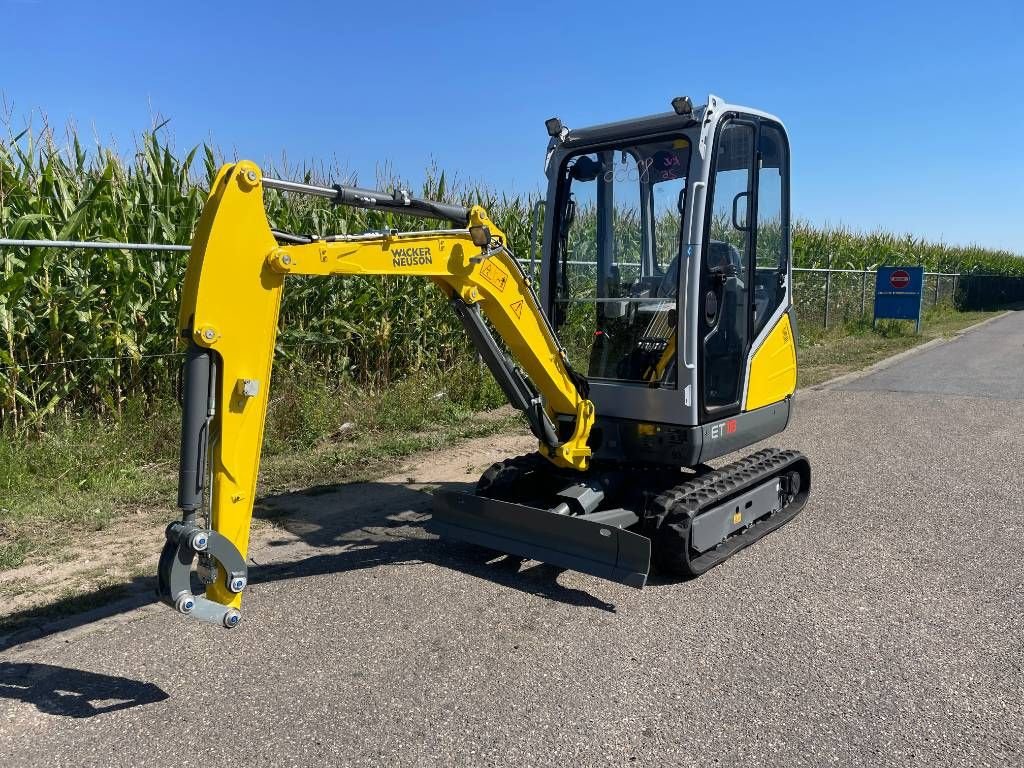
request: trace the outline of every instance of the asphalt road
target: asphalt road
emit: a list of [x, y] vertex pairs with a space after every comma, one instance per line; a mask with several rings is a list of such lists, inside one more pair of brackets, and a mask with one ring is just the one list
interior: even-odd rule
[[[795, 521], [694, 582], [653, 584], [641, 592], [538, 565], [515, 574], [466, 545], [437, 541], [419, 526], [428, 507], [422, 495], [396, 480], [270, 499], [286, 529], [255, 560], [290, 564], [255, 567], [242, 626], [233, 633], [185, 622], [168, 610], [150, 607], [7, 649], [0, 664], [0, 761], [5, 765], [475, 766], [942, 765], [1003, 766], [1024, 764], [1024, 594], [1024, 471], [1022, 465], [1024, 318], [1023, 311], [862, 378], [799, 394], [791, 429], [768, 444], [801, 448], [815, 472], [812, 500]], [[407, 469], [420, 480], [433, 477], [429, 459]], [[473, 456], [461, 473], [468, 482]], [[487, 450], [508, 448], [492, 439]]]
[[944, 345], [913, 356], [896, 365], [844, 385], [844, 389], [851, 391], [872, 391], [945, 395], [958, 395], [973, 398], [983, 397], [1019, 401], [1024, 400], [1024, 312], [1017, 312], [1004, 319], [984, 324]]

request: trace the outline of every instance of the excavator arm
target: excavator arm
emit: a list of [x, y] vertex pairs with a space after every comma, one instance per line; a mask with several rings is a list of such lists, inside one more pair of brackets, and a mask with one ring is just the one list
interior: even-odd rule
[[[572, 370], [529, 282], [508, 249], [506, 238], [479, 205], [468, 209], [395, 194], [337, 186], [330, 188], [264, 178], [256, 165], [243, 161], [220, 168], [194, 235], [179, 317], [179, 333], [187, 345], [182, 392], [183, 418], [178, 502], [184, 517], [169, 526], [158, 576], [160, 597], [186, 615], [230, 627], [240, 620], [241, 595], [247, 583], [246, 559], [282, 291], [286, 275], [409, 275], [429, 278], [442, 290], [512, 404], [525, 413], [544, 457], [559, 467], [586, 471], [591, 454], [587, 442], [595, 416], [585, 379]], [[264, 188], [329, 197], [336, 203], [453, 221], [457, 228], [419, 232], [390, 231], [311, 238], [272, 231], [262, 202]], [[206, 596], [192, 594], [191, 572], [197, 556]], [[514, 358], [514, 363], [501, 349], [481, 315], [485, 316]]]

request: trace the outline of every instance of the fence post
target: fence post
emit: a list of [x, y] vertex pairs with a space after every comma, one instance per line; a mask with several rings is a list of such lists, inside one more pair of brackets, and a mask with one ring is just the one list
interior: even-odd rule
[[935, 277], [935, 289], [934, 296], [933, 307], [937, 306], [939, 299], [939, 290], [941, 278], [941, 274], [938, 272], [936, 272]]
[[826, 275], [825, 296], [824, 321], [824, 328], [828, 329], [830, 311], [829, 307], [830, 303], [830, 295], [832, 267], [833, 256], [831, 252], [828, 257], [828, 262]]
[[867, 269], [865, 266], [862, 273], [862, 284], [861, 307], [860, 315], [863, 320], [866, 313], [866, 297], [867, 275]]

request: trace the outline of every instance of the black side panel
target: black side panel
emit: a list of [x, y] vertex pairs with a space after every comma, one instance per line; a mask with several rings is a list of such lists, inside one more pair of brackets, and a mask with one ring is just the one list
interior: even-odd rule
[[701, 427], [697, 427], [605, 417], [599, 415], [592, 430], [590, 444], [594, 452], [594, 459], [628, 463], [662, 464], [668, 466], [689, 467], [699, 463], [703, 436]]

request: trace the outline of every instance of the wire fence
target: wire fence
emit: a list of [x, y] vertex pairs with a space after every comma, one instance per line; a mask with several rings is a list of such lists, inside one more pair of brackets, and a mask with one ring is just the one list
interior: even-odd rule
[[[126, 394], [165, 394], [173, 388], [181, 354], [174, 331], [179, 289], [187, 245], [0, 238], [0, 359], [0, 425], [36, 420], [63, 408], [70, 413], [84, 404], [102, 411], [117, 412]], [[302, 365], [315, 360], [324, 370], [343, 371], [378, 369], [413, 367], [419, 362], [452, 359], [466, 346], [463, 335], [425, 281], [422, 287], [377, 288], [378, 281], [363, 281], [368, 290], [350, 292], [334, 285], [329, 291], [308, 281], [289, 292], [282, 312], [283, 330], [278, 342], [278, 356]], [[802, 325], [833, 326], [873, 315], [875, 269], [794, 268], [794, 299]], [[1024, 300], [1024, 278], [954, 272], [925, 272], [924, 306], [949, 304], [975, 309]], [[32, 287], [33, 295], [18, 291], [18, 261], [11, 261], [11, 253], [25, 254], [50, 249], [80, 256], [56, 259], [57, 268]], [[75, 270], [96, 251], [122, 252], [112, 273], [106, 265], [83, 281]], [[131, 275], [134, 252], [161, 254], [145, 263], [151, 280], [137, 283]], [[352, 305], [375, 306], [389, 307], [381, 313], [352, 309]], [[117, 312], [105, 312], [106, 305], [118, 303]], [[532, 259], [521, 259], [524, 269], [530, 270]]]
[[[180, 350], [175, 328], [189, 246], [131, 242], [89, 242], [0, 238], [0, 428], [34, 426], [53, 413], [71, 418], [82, 412], [119, 414], [129, 401], [166, 400], [176, 389]], [[458, 319], [448, 310], [444, 297], [427, 281], [396, 278], [382, 280], [357, 277], [332, 282], [302, 277], [292, 278], [281, 305], [282, 332], [277, 337], [275, 375], [315, 375], [323, 382], [348, 377], [368, 385], [384, 384], [410, 371], [433, 366], [446, 368], [466, 358], [469, 346]]]
[[[873, 317], [877, 269], [863, 269], [793, 268], [794, 297], [801, 323], [821, 325], [826, 328], [858, 319]], [[954, 303], [961, 275], [957, 272], [925, 272], [922, 293], [922, 304], [924, 308]]]

